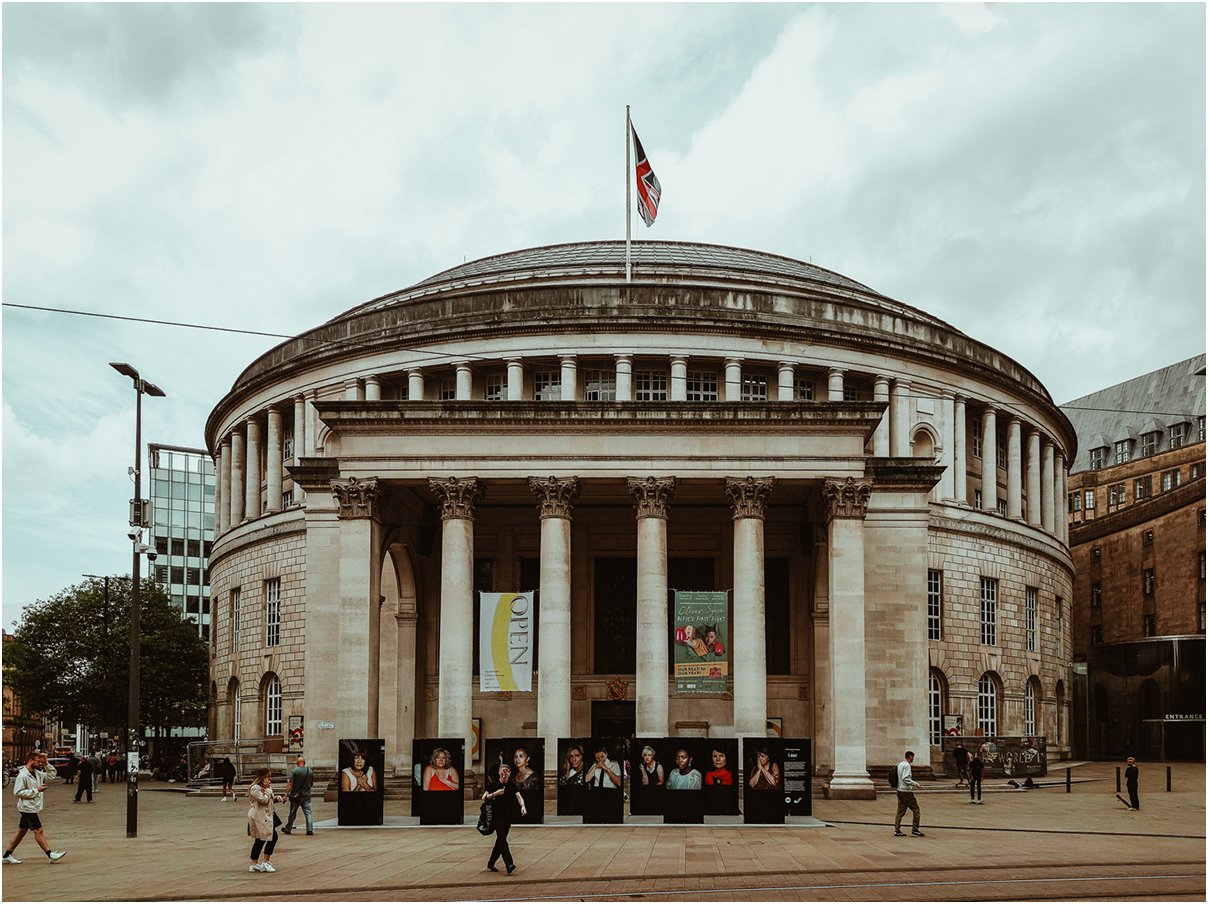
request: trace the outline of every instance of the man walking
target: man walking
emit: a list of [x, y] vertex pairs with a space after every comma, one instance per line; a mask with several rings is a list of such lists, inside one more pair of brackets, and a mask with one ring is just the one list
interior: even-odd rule
[[304, 756], [298, 755], [296, 762], [296, 767], [292, 770], [285, 790], [290, 803], [288, 819], [281, 832], [285, 834], [291, 834], [299, 807], [301, 807], [305, 819], [307, 835], [313, 835], [312, 807], [311, 796], [313, 777], [311, 768], [307, 767]]
[[221, 778], [223, 785], [223, 793], [222, 802], [226, 802], [230, 795], [231, 801], [235, 800], [233, 789], [233, 785], [236, 777], [236, 770], [229, 757], [224, 757], [222, 762], [217, 765], [217, 773]]
[[80, 758], [77, 764], [76, 777], [78, 781], [74, 802], [80, 804], [82, 795], [86, 792], [88, 804], [93, 802], [93, 787], [92, 783], [93, 773], [92, 761], [86, 756]]
[[1125, 775], [1127, 792], [1130, 803], [1126, 810], [1131, 810], [1136, 811], [1140, 810], [1140, 804], [1138, 790], [1139, 774], [1139, 770], [1133, 757], [1127, 757]]
[[982, 786], [985, 763], [982, 758], [982, 750], [978, 749], [971, 757], [969, 765], [969, 783], [970, 803], [982, 805]]
[[3, 854], [3, 862], [9, 864], [23, 863], [14, 857], [14, 852], [28, 831], [33, 830], [36, 843], [47, 855], [51, 862], [58, 862], [67, 852], [52, 850], [46, 840], [39, 815], [44, 805], [44, 793], [51, 778], [46, 772], [47, 760], [44, 753], [37, 751], [27, 754], [26, 763], [15, 779], [14, 793], [18, 800], [17, 808], [20, 814], [20, 827]]
[[954, 758], [958, 776], [958, 781], [955, 787], [961, 787], [963, 783], [968, 784], [969, 777], [968, 766], [970, 758], [969, 752], [964, 747], [964, 745], [959, 742], [954, 750]]
[[920, 809], [912, 788], [921, 786], [913, 780], [911, 765], [915, 756], [913, 751], [906, 751], [903, 760], [897, 766], [897, 780], [896, 789], [898, 805], [895, 820], [895, 836], [905, 836], [901, 829], [902, 819], [908, 809], [912, 812], [913, 818], [912, 835], [922, 837], [926, 835], [919, 829], [920, 821]]

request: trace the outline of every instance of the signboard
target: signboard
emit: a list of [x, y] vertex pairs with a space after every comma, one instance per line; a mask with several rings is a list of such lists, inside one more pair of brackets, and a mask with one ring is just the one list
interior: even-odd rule
[[960, 745], [972, 754], [980, 751], [984, 765], [984, 779], [997, 778], [1017, 778], [1045, 776], [1047, 771], [1046, 737], [1041, 736], [1031, 737], [973, 736], [955, 737], [947, 736], [942, 739], [942, 749], [946, 774], [956, 777], [957, 771], [953, 752]]
[[811, 798], [812, 794], [811, 778], [812, 774], [811, 743], [809, 739], [784, 739], [783, 781], [784, 804], [786, 815], [801, 816], [810, 816], [812, 812]]
[[533, 591], [516, 593], [480, 592], [480, 691], [485, 692], [512, 691], [531, 691], [534, 665], [534, 629], [536, 618]]
[[727, 678], [729, 671], [729, 628], [727, 614], [728, 592], [706, 592], [676, 591], [674, 613], [674, 661], [675, 689], [678, 694], [724, 693], [727, 689]]

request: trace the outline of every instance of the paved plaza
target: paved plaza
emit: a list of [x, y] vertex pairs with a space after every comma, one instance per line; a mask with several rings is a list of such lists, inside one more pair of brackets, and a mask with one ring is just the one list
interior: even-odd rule
[[[151, 900], [436, 901], [440, 900], [945, 901], [1047, 900], [1205, 900], [1205, 767], [1199, 764], [1173, 765], [1173, 793], [1164, 792], [1164, 766], [1142, 764], [1142, 811], [1128, 813], [1115, 798], [1114, 764], [1076, 766], [1071, 794], [1059, 787], [1017, 792], [1000, 779], [988, 783], [984, 806], [974, 806], [949, 782], [930, 782], [919, 796], [926, 838], [893, 837], [894, 796], [883, 792], [876, 801], [815, 801], [819, 827], [697, 826], [530, 826], [514, 828], [510, 842], [520, 869], [512, 876], [484, 871], [491, 842], [473, 829], [474, 803], [468, 802], [466, 827], [336, 828], [334, 803], [314, 802], [319, 827], [314, 836], [283, 836], [274, 855], [275, 874], [247, 874], [246, 802], [186, 797], [176, 785], [146, 782], [141, 788], [138, 838], [126, 838], [124, 785], [102, 785], [93, 805], [72, 803], [74, 789], [59, 781], [49, 789], [43, 818], [51, 846], [69, 851], [60, 863], [50, 864], [29, 835], [17, 850], [23, 864], [2, 866], [4, 901]], [[10, 787], [5, 790], [3, 820], [6, 843], [14, 831], [18, 815]], [[387, 818], [406, 814], [407, 801], [387, 801]]]

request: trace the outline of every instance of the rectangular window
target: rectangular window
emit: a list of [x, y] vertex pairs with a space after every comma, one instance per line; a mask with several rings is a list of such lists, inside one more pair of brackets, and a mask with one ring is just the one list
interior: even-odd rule
[[1108, 503], [1110, 507], [1124, 505], [1126, 501], [1126, 485], [1123, 483], [1109, 485], [1108, 492]]
[[1198, 553], [1199, 561], [1199, 577], [1203, 582], [1206, 578], [1206, 555], [1204, 549]]
[[1001, 498], [996, 501], [996, 510], [999, 515], [1006, 517], [1007, 513], [1007, 501]]
[[1068, 512], [1073, 513], [1081, 511], [1081, 500], [1079, 492], [1068, 494]]
[[982, 426], [981, 419], [976, 418], [969, 424], [969, 429], [972, 445], [972, 456], [975, 458], [981, 458], [983, 445]]
[[942, 741], [942, 734], [943, 728], [942, 724], [943, 712], [942, 690], [940, 682], [933, 676], [929, 683], [928, 701], [929, 711], [929, 734], [930, 744], [939, 746]]
[[282, 446], [282, 457], [283, 461], [291, 460], [294, 456], [294, 435], [291, 431], [290, 433], [285, 434]]
[[1091, 628], [1091, 642], [1092, 646], [1099, 646], [1103, 644], [1103, 629], [1102, 625], [1093, 625]]
[[718, 373], [710, 371], [689, 371], [687, 375], [687, 401], [694, 402], [715, 402], [719, 400]]
[[1134, 486], [1134, 496], [1135, 500], [1140, 500], [1148, 498], [1152, 495], [1152, 475], [1145, 475], [1147, 476], [1135, 479]]
[[1154, 614], [1147, 614], [1143, 616], [1143, 637], [1154, 637], [1156, 633], [1156, 618]]
[[1197, 441], [1202, 443], [1205, 439], [1205, 416], [1198, 416], [1197, 421]]
[[639, 402], [649, 402], [666, 401], [668, 394], [668, 376], [666, 371], [645, 369], [634, 371], [634, 378], [635, 400]]
[[456, 380], [453, 378], [442, 378], [439, 383], [438, 398], [441, 401], [449, 401], [456, 400]]
[[266, 736], [278, 736], [282, 734], [282, 701], [280, 680], [274, 676], [267, 682], [265, 704], [266, 721], [265, 732]]
[[1180, 486], [1180, 473], [1179, 469], [1173, 469], [1162, 473], [1161, 478], [1161, 486], [1163, 492], [1168, 492]]
[[997, 580], [983, 577], [980, 581], [980, 609], [981, 643], [985, 645], [996, 645], [996, 628]]
[[1101, 607], [1102, 603], [1102, 592], [1101, 585], [1098, 581], [1091, 584], [1091, 595], [1090, 604], [1093, 609]]
[[1083, 504], [1084, 510], [1090, 511], [1095, 509], [1095, 490], [1085, 490], [1083, 494]]
[[983, 504], [982, 491], [979, 489], [974, 489], [974, 501], [973, 505], [975, 509], [980, 510], [983, 508]]
[[503, 372], [493, 372], [487, 374], [485, 378], [484, 391], [484, 399], [487, 401], [503, 401], [506, 397], [506, 374]]
[[1202, 463], [1198, 462], [1195, 462], [1190, 464], [1190, 480], [1196, 480], [1202, 477], [1203, 471]]
[[1026, 686], [1025, 692], [1024, 709], [1024, 729], [1025, 735], [1030, 736], [1034, 735], [1036, 731], [1036, 694], [1034, 686], [1031, 682]]
[[616, 400], [616, 376], [615, 371], [609, 370], [597, 369], [585, 371], [584, 394], [585, 401], [602, 402], [611, 402]]
[[767, 378], [763, 376], [743, 374], [742, 378], [741, 401], [746, 402], [756, 402], [767, 401], [768, 397], [767, 384]]
[[534, 399], [540, 401], [561, 401], [561, 375], [559, 371], [542, 371], [534, 373]]
[[813, 379], [807, 378], [798, 378], [795, 383], [795, 399], [799, 401], [814, 401], [814, 383]]
[[1026, 587], [1025, 602], [1025, 619], [1026, 651], [1031, 652], [1037, 652], [1037, 589], [1032, 587]]
[[1186, 423], [1180, 423], [1169, 426], [1169, 441], [1168, 445], [1171, 450], [1178, 449], [1185, 445], [1186, 427]]
[[1095, 470], [1101, 469], [1105, 466], [1108, 452], [1107, 447], [1100, 447], [1090, 450], [1090, 469]]
[[1198, 632], [1203, 634], [1206, 630], [1206, 603], [1202, 600], [1198, 605]]
[[860, 394], [857, 387], [844, 385], [842, 392], [843, 401], [850, 402], [860, 401]]
[[239, 652], [240, 648], [240, 624], [241, 620], [240, 605], [240, 588], [235, 588], [230, 591], [230, 619], [232, 648], [233, 652]]
[[1130, 453], [1131, 441], [1129, 439], [1114, 442], [1114, 464], [1123, 464], [1130, 461]]
[[170, 583], [178, 585], [184, 585], [184, 567], [178, 566], [172, 566], [170, 569]]
[[275, 578], [265, 581], [265, 643], [267, 647], [277, 646], [280, 642], [280, 578]]
[[290, 508], [293, 504], [293, 492], [292, 491], [284, 491], [282, 495], [282, 501], [281, 506], [282, 510]]
[[1007, 456], [1006, 435], [1003, 430], [996, 430], [996, 465], [1000, 468], [1007, 468]]
[[1148, 598], [1154, 596], [1155, 584], [1155, 573], [1153, 568], [1145, 568], [1142, 572], [1142, 588], [1143, 596]]
[[942, 572], [938, 570], [928, 570], [927, 577], [928, 640], [942, 640], [943, 589], [943, 583]]
[[1155, 455], [1158, 451], [1160, 436], [1159, 432], [1150, 432], [1142, 435], [1140, 452], [1143, 457]]

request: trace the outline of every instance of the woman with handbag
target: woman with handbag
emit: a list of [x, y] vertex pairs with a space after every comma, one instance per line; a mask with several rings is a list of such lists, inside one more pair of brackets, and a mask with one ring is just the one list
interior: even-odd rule
[[277, 827], [282, 822], [273, 809], [273, 802], [284, 802], [284, 796], [274, 796], [271, 784], [271, 771], [267, 768], [262, 768], [256, 771], [253, 782], [247, 793], [251, 802], [248, 813], [248, 834], [254, 837], [251, 850], [249, 872], [275, 872], [276, 868], [272, 864], [270, 859], [278, 839]]
[[488, 787], [483, 796], [484, 801], [493, 801], [492, 825], [496, 838], [487, 866], [488, 871], [496, 871], [495, 862], [502, 857], [507, 872], [510, 876], [516, 868], [508, 843], [508, 834], [513, 821], [527, 814], [523, 796], [512, 779], [511, 765], [500, 762], [496, 779], [488, 778]]

